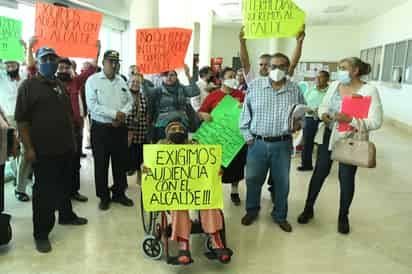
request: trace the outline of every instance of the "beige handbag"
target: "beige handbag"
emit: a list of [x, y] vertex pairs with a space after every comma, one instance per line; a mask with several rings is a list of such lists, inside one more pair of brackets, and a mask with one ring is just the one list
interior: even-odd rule
[[342, 139], [337, 141], [332, 148], [332, 152], [331, 159], [342, 163], [360, 167], [371, 168], [376, 168], [376, 149], [375, 144], [369, 141], [369, 134], [364, 123], [358, 121], [359, 127], [360, 130], [356, 132], [348, 138]]

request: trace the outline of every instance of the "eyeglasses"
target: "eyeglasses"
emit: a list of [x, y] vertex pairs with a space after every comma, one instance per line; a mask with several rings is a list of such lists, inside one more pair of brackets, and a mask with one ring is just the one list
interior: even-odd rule
[[269, 67], [269, 64], [265, 63], [260, 63], [259, 66], [262, 67]]
[[173, 73], [174, 74], [168, 74], [167, 77], [172, 78], [173, 77], [177, 77], [177, 75]]

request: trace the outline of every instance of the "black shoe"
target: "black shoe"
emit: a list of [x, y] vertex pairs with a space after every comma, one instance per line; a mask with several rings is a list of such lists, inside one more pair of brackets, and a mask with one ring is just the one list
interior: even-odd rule
[[30, 199], [28, 195], [26, 193], [15, 191], [15, 196], [17, 199], [18, 200], [22, 202], [28, 202]]
[[286, 221], [280, 221], [282, 222], [275, 221], [284, 232], [288, 232], [288, 233], [292, 232], [292, 227], [289, 223], [289, 222], [285, 220]]
[[305, 210], [299, 215], [297, 222], [298, 221], [299, 224], [305, 224], [309, 223], [309, 222], [314, 216], [313, 209], [312, 211], [306, 210]]
[[312, 171], [313, 169], [313, 167], [310, 167], [300, 166], [296, 169], [299, 171], [303, 171], [301, 172], [308, 171]]
[[114, 196], [112, 199], [112, 202], [121, 204], [122, 205], [128, 207], [132, 207], [134, 205], [133, 201], [126, 196], [127, 195], [124, 195], [120, 196], [116, 196], [118, 197]]
[[88, 222], [89, 221], [85, 218], [79, 217], [77, 217], [69, 221], [60, 221], [59, 219], [59, 224], [62, 225], [70, 225], [77, 226], [86, 225]]
[[338, 225], [338, 232], [346, 235], [350, 233], [350, 227], [348, 217], [343, 217], [345, 218], [339, 218]]
[[101, 200], [99, 204], [99, 209], [103, 211], [105, 211], [109, 209], [110, 207], [110, 201], [108, 200]]
[[232, 203], [236, 206], [239, 206], [241, 203], [241, 201], [238, 193], [232, 193], [231, 195], [231, 199]]
[[88, 200], [88, 198], [87, 197], [83, 195], [78, 192], [77, 192], [71, 196], [71, 199], [74, 200], [81, 202], [87, 202]]
[[257, 214], [252, 214], [248, 213], [242, 218], [241, 223], [243, 225], [248, 226], [252, 224], [256, 220], [258, 216]]
[[52, 248], [50, 241], [48, 239], [44, 240], [35, 239], [35, 245], [38, 252], [43, 253], [47, 253], [51, 252]]

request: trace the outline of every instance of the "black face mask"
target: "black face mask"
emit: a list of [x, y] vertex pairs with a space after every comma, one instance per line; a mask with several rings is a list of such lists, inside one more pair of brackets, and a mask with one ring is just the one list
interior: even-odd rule
[[11, 78], [17, 78], [19, 74], [19, 70], [17, 69], [12, 71], [7, 71], [7, 75]]
[[172, 133], [169, 135], [169, 139], [175, 144], [184, 144], [187, 138], [187, 134], [179, 132], [175, 132], [177, 133]]
[[59, 72], [58, 74], [57, 72], [57, 77], [60, 81], [65, 82], [67, 82], [71, 80], [71, 76], [70, 73], [63, 73]]

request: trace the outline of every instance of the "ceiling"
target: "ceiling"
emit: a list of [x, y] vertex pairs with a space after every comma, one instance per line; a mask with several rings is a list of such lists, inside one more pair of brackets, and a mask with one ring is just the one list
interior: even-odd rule
[[[408, 0], [322, 0], [295, 0], [294, 2], [307, 13], [307, 25], [354, 25], [362, 23], [382, 14], [395, 7], [407, 1]], [[238, 26], [242, 23], [241, 8], [241, 4], [242, 0], [210, 0], [211, 7], [215, 11], [216, 15], [215, 24], [222, 26]], [[326, 10], [330, 10], [332, 12], [326, 12]]]

